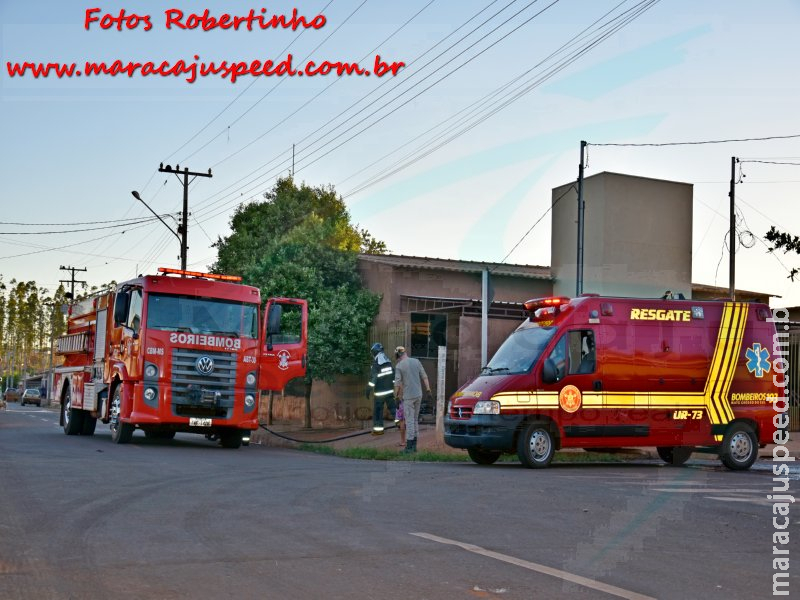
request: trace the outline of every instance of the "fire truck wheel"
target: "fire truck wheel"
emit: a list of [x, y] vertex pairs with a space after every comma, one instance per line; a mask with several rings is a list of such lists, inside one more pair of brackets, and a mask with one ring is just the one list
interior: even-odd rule
[[110, 423], [111, 437], [113, 442], [119, 444], [124, 444], [131, 441], [134, 430], [134, 426], [120, 421], [121, 401], [121, 387], [119, 384], [115, 390], [113, 396], [110, 413], [111, 418]]
[[220, 441], [221, 445], [225, 448], [238, 449], [242, 444], [242, 433], [238, 431], [233, 431], [231, 432], [226, 432], [222, 433], [220, 437]]
[[693, 452], [694, 448], [690, 447], [657, 447], [656, 449], [660, 458], [669, 465], [674, 466], [681, 466], [687, 461]]
[[89, 414], [84, 412], [83, 417], [83, 422], [81, 431], [81, 435], [88, 436], [94, 435], [96, 427], [97, 419], [96, 417], [93, 417]]
[[552, 460], [554, 454], [555, 448], [554, 440], [547, 423], [532, 423], [527, 428], [518, 438], [517, 450], [518, 456], [523, 465], [529, 468], [544, 468], [548, 466]]
[[720, 449], [720, 457], [724, 465], [731, 470], [744, 470], [749, 469], [758, 457], [758, 441], [754, 431], [750, 425], [740, 422], [736, 422], [729, 427], [723, 439], [722, 445]]
[[492, 465], [498, 460], [502, 453], [498, 451], [490, 451], [474, 448], [469, 448], [468, 453], [471, 460], [477, 464], [482, 465]]
[[71, 396], [69, 386], [64, 393], [64, 397], [61, 405], [63, 429], [66, 435], [76, 435], [80, 434], [83, 428], [84, 411], [72, 407], [71, 402]]

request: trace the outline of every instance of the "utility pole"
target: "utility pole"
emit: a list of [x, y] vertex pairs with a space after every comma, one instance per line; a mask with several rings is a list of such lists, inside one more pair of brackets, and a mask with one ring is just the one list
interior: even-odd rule
[[[188, 192], [189, 184], [197, 177], [212, 177], [211, 169], [209, 168], [207, 173], [192, 172], [186, 167], [182, 172], [177, 164], [174, 170], [170, 165], [164, 166], [162, 162], [159, 168], [159, 172], [175, 174], [181, 182], [183, 186], [183, 199], [182, 222], [178, 229], [181, 236], [181, 270], [186, 270], [187, 265], [188, 237]], [[183, 175], [183, 181], [179, 175]], [[189, 176], [193, 176], [191, 182]]]
[[731, 175], [729, 196], [730, 202], [730, 213], [729, 218], [730, 222], [729, 241], [729, 295], [731, 301], [735, 301], [735, 248], [736, 232], [735, 209], [735, 189], [736, 165], [740, 160], [736, 157], [731, 157]]
[[587, 141], [580, 141], [580, 157], [578, 182], [578, 214], [577, 229], [576, 290], [576, 296], [580, 296], [583, 292], [584, 258], [584, 214], [585, 208], [583, 188], [584, 178], [584, 165], [585, 149], [587, 145]]
[[73, 302], [75, 298], [75, 284], [78, 283], [86, 284], [86, 281], [76, 281], [75, 276], [75, 272], [86, 272], [88, 268], [83, 268], [81, 269], [69, 266], [70, 267], [60, 266], [59, 268], [60, 270], [71, 271], [71, 280], [60, 280], [60, 283], [71, 283], [71, 294]]

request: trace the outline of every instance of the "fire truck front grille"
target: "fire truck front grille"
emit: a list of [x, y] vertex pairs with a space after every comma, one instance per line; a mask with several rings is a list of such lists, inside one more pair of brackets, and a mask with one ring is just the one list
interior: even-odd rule
[[[177, 348], [172, 350], [172, 374], [171, 381], [173, 410], [175, 415], [184, 416], [230, 418], [233, 412], [237, 362], [235, 353], [211, 352]], [[211, 362], [202, 358], [212, 359], [214, 365], [210, 367]]]

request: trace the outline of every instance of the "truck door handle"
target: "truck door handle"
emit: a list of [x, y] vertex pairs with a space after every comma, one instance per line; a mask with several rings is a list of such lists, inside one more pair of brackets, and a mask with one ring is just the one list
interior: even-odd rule
[[304, 369], [306, 368], [307, 359], [307, 355], [305, 354], [303, 354], [301, 360], [301, 364]]
[[593, 382], [593, 387], [594, 391], [601, 391], [602, 389], [602, 382], [601, 380], [597, 380]]

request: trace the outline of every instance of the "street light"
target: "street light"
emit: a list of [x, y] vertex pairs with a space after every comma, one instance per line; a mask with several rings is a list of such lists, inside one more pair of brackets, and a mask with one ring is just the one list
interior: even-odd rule
[[166, 228], [178, 239], [181, 244], [181, 270], [186, 270], [186, 266], [185, 238], [183, 237], [171, 227], [143, 200], [138, 192], [135, 190], [131, 192], [134, 198], [140, 201], [153, 215], [157, 217]]

